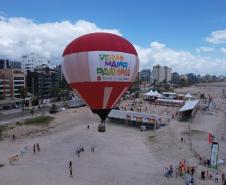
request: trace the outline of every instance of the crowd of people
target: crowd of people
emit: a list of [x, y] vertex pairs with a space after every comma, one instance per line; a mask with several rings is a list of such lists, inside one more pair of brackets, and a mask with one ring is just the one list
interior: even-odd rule
[[219, 172], [215, 172], [214, 174], [209, 172], [208, 170], [202, 170], [201, 173], [201, 180], [212, 180], [216, 183], [220, 183], [220, 179], [221, 177], [221, 183], [224, 185], [226, 184], [225, 174], [223, 173], [222, 172], [221, 176], [220, 178], [220, 173]]
[[[175, 177], [180, 176], [185, 178], [185, 183], [186, 185], [190, 185], [194, 184], [195, 180], [194, 177], [196, 170], [196, 166], [189, 166], [184, 159], [183, 161], [180, 161], [178, 166], [174, 169], [172, 165], [169, 165], [171, 166], [165, 168], [165, 177], [167, 178], [175, 176]], [[207, 170], [201, 170], [200, 177], [201, 180], [211, 180], [215, 182], [216, 183], [222, 183], [222, 185], [226, 185], [226, 178], [224, 173], [220, 174], [219, 172], [211, 172]]]
[[[77, 147], [75, 147], [75, 156], [76, 154], [79, 158], [81, 154], [81, 153], [85, 152], [85, 147], [81, 144]], [[73, 174], [72, 167], [72, 161], [69, 161], [68, 167], [70, 176], [71, 178]], [[95, 152], [96, 145], [91, 145], [90, 148], [90, 152]], [[91, 129], [90, 128], [89, 124], [88, 126], [87, 124], [87, 130]]]
[[180, 176], [181, 176], [185, 177], [185, 181], [186, 185], [190, 185], [194, 184], [194, 179], [195, 167], [193, 166], [188, 166], [188, 165], [185, 160], [181, 161], [180, 161], [178, 165], [175, 169], [175, 171], [172, 165], [168, 166], [170, 167], [165, 168], [165, 177], [167, 177], [167, 178], [175, 176], [175, 177]]

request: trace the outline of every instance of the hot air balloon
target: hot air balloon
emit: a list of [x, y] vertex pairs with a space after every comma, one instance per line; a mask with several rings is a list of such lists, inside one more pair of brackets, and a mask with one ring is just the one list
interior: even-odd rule
[[139, 62], [137, 52], [131, 43], [125, 39], [117, 35], [109, 33], [102, 33], [98, 32], [84, 35], [77, 38], [67, 45], [63, 53], [63, 59], [62, 68], [66, 81], [76, 94], [83, 99], [86, 104], [90, 107], [93, 112], [98, 114], [102, 121], [104, 121], [113, 107], [115, 106], [118, 101], [135, 79], [138, 72]]

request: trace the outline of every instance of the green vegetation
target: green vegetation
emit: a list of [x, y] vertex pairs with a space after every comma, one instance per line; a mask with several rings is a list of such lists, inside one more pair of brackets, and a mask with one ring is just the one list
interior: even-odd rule
[[44, 126], [48, 126], [50, 123], [50, 122], [54, 120], [54, 117], [50, 116], [38, 116], [38, 117], [27, 119], [24, 121], [17, 121], [16, 124], [2, 125], [0, 125], [0, 140], [1, 142], [4, 138], [4, 134], [2, 134], [8, 130], [13, 129], [17, 126], [28, 125]]
[[27, 119], [24, 121], [25, 126], [26, 125], [30, 125], [43, 126], [47, 125], [52, 121], [54, 120], [54, 117], [50, 116], [38, 116], [38, 117]]
[[52, 114], [56, 113], [57, 111], [57, 106], [54, 104], [52, 104], [52, 106], [49, 112]]
[[37, 96], [32, 96], [32, 101], [31, 99], [32, 106], [36, 106], [39, 105], [39, 100]]
[[0, 141], [3, 140], [4, 136], [3, 135], [3, 131], [7, 130], [8, 128], [8, 126], [6, 125], [0, 125]]
[[11, 124], [7, 124], [9, 125], [0, 125], [0, 140], [1, 142], [4, 138], [4, 136], [3, 132], [7, 131], [8, 130], [16, 128], [15, 127], [15, 125]]
[[150, 141], [155, 141], [156, 139], [154, 135], [150, 135], [149, 138]]
[[17, 121], [16, 124], [18, 126], [22, 126], [24, 124], [21, 122]]

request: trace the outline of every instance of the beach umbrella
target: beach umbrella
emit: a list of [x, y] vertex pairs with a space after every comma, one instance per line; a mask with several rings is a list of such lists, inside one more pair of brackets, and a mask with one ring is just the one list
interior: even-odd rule
[[98, 114], [102, 121], [104, 121], [108, 115], [110, 111], [116, 104], [120, 97], [124, 94], [135, 79], [138, 73], [139, 63], [137, 52], [132, 44], [124, 38], [114, 34], [98, 32], [84, 35], [72, 41], [65, 49], [63, 53], [63, 58], [62, 69], [66, 80], [69, 85], [75, 92], [79, 96], [83, 99], [93, 112]]

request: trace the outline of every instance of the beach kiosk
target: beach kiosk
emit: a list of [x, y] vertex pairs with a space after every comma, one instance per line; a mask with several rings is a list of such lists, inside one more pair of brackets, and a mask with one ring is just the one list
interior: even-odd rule
[[124, 111], [120, 110], [112, 109], [110, 113], [109, 114], [108, 118], [114, 122], [124, 124], [141, 128], [141, 126], [146, 126], [147, 129], [155, 129], [159, 127], [161, 119], [160, 116], [152, 114], [140, 112], [130, 111]]

